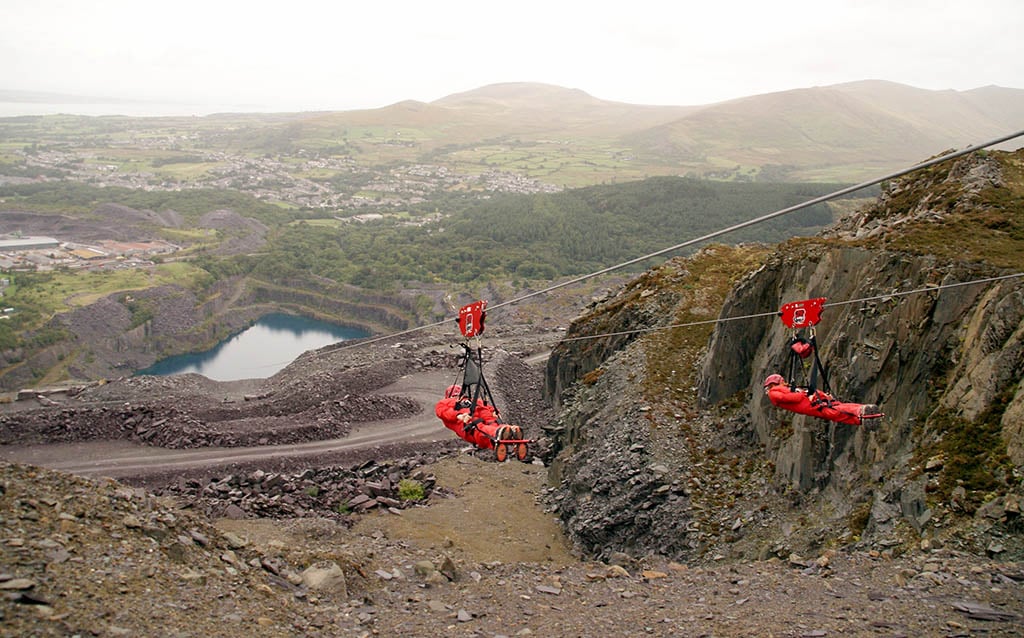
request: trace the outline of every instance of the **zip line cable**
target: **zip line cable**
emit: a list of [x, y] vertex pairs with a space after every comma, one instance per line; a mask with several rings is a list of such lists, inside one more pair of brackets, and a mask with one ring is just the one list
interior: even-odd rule
[[651, 258], [715, 238], [725, 234], [770, 220], [835, 198], [912, 172], [954, 159], [978, 150], [1024, 135], [1024, 129], [1014, 133], [1005, 135], [998, 138], [920, 163], [909, 168], [898, 171], [817, 197], [802, 203], [789, 207], [743, 222], [728, 227], [622, 263], [554, 285], [544, 289], [492, 306], [489, 310], [500, 308], [536, 296], [638, 263]]
[[1020, 277], [1024, 277], [1024, 272], [1017, 273], [964, 282], [959, 282], [941, 285], [929, 286], [913, 290], [885, 294], [845, 301], [826, 303], [822, 304], [822, 308], [860, 303], [871, 301], [882, 300], [892, 297], [906, 296], [909, 295], [965, 286], [984, 283], [990, 283]]
[[[538, 341], [532, 345], [544, 345], [620, 336], [625, 336], [681, 328], [753, 319], [779, 316], [779, 310], [727, 317], [630, 330], [571, 337], [563, 337], [555, 341]], [[907, 291], [900, 291], [842, 301], [825, 303], [820, 307], [825, 308], [862, 303], [937, 291], [971, 285], [990, 283], [1024, 277], [1024, 272], [1010, 274], [962, 282], [922, 287]], [[418, 329], [412, 329], [399, 333], [388, 335], [388, 337], [411, 333]], [[422, 328], [437, 326], [448, 322], [439, 322]], [[259, 367], [269, 367], [276, 364], [267, 364]], [[365, 341], [350, 346], [364, 345]], [[382, 337], [373, 340], [386, 338]]]
[[[944, 155], [920, 163], [852, 186], [846, 187], [825, 195], [745, 221], [615, 265], [561, 282], [545, 288], [489, 307], [488, 312], [515, 304], [534, 297], [639, 263], [652, 258], [716, 238], [722, 235], [758, 224], [813, 206], [885, 181], [906, 175], [915, 171], [930, 167], [1024, 135], [1024, 129]], [[330, 352], [363, 346], [450, 323], [454, 318], [447, 319], [398, 332], [358, 341], [349, 342], [327, 351]]]
[[[624, 331], [573, 337], [564, 337], [558, 342], [568, 342], [616, 336], [621, 336], [680, 328], [768, 317], [777, 317], [781, 313], [774, 311], [683, 323]], [[963, 282], [932, 286], [928, 286], [908, 291], [902, 291], [844, 301], [825, 303], [820, 307], [824, 308], [861, 303], [911, 295], [970, 285], [989, 283], [1015, 278], [1024, 277], [1024, 272], [1017, 273]]]

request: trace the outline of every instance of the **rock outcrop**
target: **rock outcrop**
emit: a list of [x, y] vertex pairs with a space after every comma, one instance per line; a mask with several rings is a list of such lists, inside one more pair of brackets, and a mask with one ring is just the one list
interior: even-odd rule
[[[952, 543], [967, 551], [1024, 553], [1019, 533], [1020, 475], [1024, 468], [1022, 372], [1024, 368], [1024, 277], [1020, 277], [1024, 185], [1015, 182], [1024, 153], [976, 154], [887, 184], [878, 200], [811, 240], [795, 240], [781, 246], [730, 290], [698, 371], [686, 379], [687, 354], [654, 347], [675, 345], [653, 332], [671, 325], [693, 282], [659, 279], [649, 272], [578, 319], [566, 336], [580, 338], [557, 349], [548, 366], [547, 395], [565, 406], [555, 437], [554, 479], [560, 483], [553, 497], [564, 524], [582, 552], [606, 558], [616, 545], [638, 553], [663, 551], [687, 559], [734, 551], [763, 555], [857, 541], [890, 553], [912, 545]], [[881, 405], [886, 416], [875, 428], [843, 426], [778, 410], [762, 395], [762, 379], [785, 368], [789, 331], [770, 313], [784, 302], [824, 296], [828, 301], [816, 334], [834, 392], [840, 399]], [[679, 369], [652, 382], [656, 368], [651, 359], [676, 357]], [[651, 494], [623, 496], [646, 483], [653, 466], [665, 469]], [[627, 452], [606, 450], [605, 441], [624, 436]], [[683, 386], [692, 382], [700, 412], [694, 413]], [[677, 525], [661, 542], [649, 538], [650, 530], [670, 530], [669, 518]]]
[[[776, 259], [741, 283], [727, 302], [722, 317], [752, 314], [763, 308], [765, 298], [796, 299], [812, 294], [840, 301], [863, 299], [868, 301], [828, 307], [816, 333], [830, 367], [834, 393], [844, 399], [881, 405], [886, 415], [877, 430], [836, 425], [774, 409], [760, 389], [766, 374], [784, 369], [787, 331], [776, 321], [755, 321], [745, 326], [725, 322], [716, 329], [702, 373], [700, 392], [706, 406], [738, 394], [748, 398], [750, 425], [775, 467], [775, 479], [799, 492], [819, 491], [835, 511], [851, 516], [861, 503], [872, 503], [872, 522], [893, 521], [885, 530], [890, 534], [901, 517], [919, 535], [932, 512], [925, 492], [945, 497], [937, 480], [914, 482], [924, 469], [921, 455], [930, 450], [937, 454], [950, 425], [935, 420], [937, 412], [973, 425], [994, 408], [1002, 412], [1000, 428], [1005, 445], [1018, 455], [1011, 412], [1009, 418], [999, 401], [1015, 405], [1024, 361], [1024, 279], [960, 285], [1006, 274], [974, 264], [939, 264], [933, 259], [865, 249], [828, 248], [803, 260]], [[887, 510], [895, 509], [899, 515], [892, 519]]]

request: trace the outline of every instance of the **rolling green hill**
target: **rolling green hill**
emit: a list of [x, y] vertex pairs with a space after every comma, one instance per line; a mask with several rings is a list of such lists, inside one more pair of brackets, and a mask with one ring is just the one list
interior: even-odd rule
[[644, 150], [645, 157], [674, 158], [681, 165], [707, 175], [710, 166], [714, 177], [774, 175], [776, 179], [819, 181], [842, 179], [857, 181], [903, 166], [913, 164], [949, 148], [961, 148], [1024, 128], [1024, 90], [990, 87], [967, 92], [922, 90], [888, 82], [867, 81], [826, 87], [816, 87], [750, 97], [714, 105], [659, 126], [628, 136], [631, 144]]
[[[577, 89], [532, 83], [494, 84], [429, 102], [403, 101], [379, 109], [281, 114], [223, 114], [197, 118], [146, 118], [61, 116], [0, 118], [0, 164], [16, 162], [13, 153], [26, 145], [52, 142], [95, 147], [94, 155], [123, 163], [145, 158], [145, 153], [123, 145], [143, 128], [152, 139], [177, 139], [182, 157], [202, 151], [245, 153], [254, 157], [287, 156], [296, 164], [299, 156], [344, 160], [370, 171], [424, 163], [467, 176], [490, 170], [508, 171], [560, 187], [576, 187], [670, 175], [733, 181], [857, 182], [917, 163], [952, 148], [962, 148], [1024, 128], [1024, 90], [990, 86], [962, 92], [925, 90], [889, 82], [871, 80], [758, 95], [716, 104], [693, 106], [652, 106], [603, 101]], [[176, 176], [167, 162], [174, 160], [187, 177], [223, 170], [223, 162], [195, 163], [184, 168], [164, 151], [160, 172]], [[998, 148], [1011, 151], [1021, 145], [1018, 139]]]
[[1024, 90], [989, 86], [966, 92], [925, 90], [884, 81], [867, 81], [765, 94], [705, 106], [649, 106], [603, 101], [576, 89], [529, 83], [497, 84], [445, 97], [428, 104], [408, 100], [379, 109], [315, 114], [280, 126], [295, 146], [324, 149], [341, 145], [359, 161], [380, 162], [440, 161], [458, 170], [489, 165], [497, 149], [515, 147], [517, 158], [529, 158], [511, 167], [559, 185], [576, 186], [657, 175], [677, 175], [747, 181], [859, 181], [913, 164], [951, 148], [961, 148], [1024, 128]]

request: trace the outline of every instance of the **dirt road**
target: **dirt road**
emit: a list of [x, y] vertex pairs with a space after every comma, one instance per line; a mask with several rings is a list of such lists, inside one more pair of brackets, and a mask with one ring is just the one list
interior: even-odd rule
[[380, 389], [376, 394], [407, 397], [422, 405], [422, 410], [414, 416], [359, 424], [349, 435], [342, 438], [286, 445], [231, 448], [211, 448], [176, 450], [139, 445], [128, 441], [88, 441], [58, 444], [15, 446], [4, 446], [0, 451], [0, 459], [12, 462], [32, 464], [85, 476], [107, 476], [115, 478], [241, 464], [264, 460], [295, 459], [377, 448], [390, 445], [431, 443], [450, 440], [454, 435], [443, 427], [432, 411], [439, 392], [453, 378], [450, 372], [433, 370], [404, 376], [394, 383]]

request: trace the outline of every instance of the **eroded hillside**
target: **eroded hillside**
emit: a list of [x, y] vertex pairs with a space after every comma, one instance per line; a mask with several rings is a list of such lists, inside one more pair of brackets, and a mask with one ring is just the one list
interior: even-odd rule
[[[665, 553], [686, 560], [818, 553], [828, 547], [860, 548], [892, 555], [945, 545], [965, 551], [1008, 558], [1024, 556], [1020, 519], [1022, 394], [1019, 389], [1024, 362], [1024, 278], [1014, 276], [1024, 267], [1024, 183], [1021, 179], [1022, 152], [977, 154], [912, 174], [886, 185], [882, 197], [817, 238], [791, 241], [769, 252], [751, 246], [724, 261], [737, 284], [730, 290], [706, 286], [704, 268], [720, 259], [720, 247], [651, 271], [577, 319], [549, 362], [547, 392], [566, 405], [555, 436], [562, 453], [553, 465], [554, 502], [576, 545], [588, 554], [605, 557], [616, 551]], [[838, 425], [777, 410], [764, 398], [760, 383], [770, 373], [783, 371], [788, 333], [772, 312], [786, 302], [819, 296], [830, 299], [816, 336], [831, 369], [832, 388], [842, 399], [881, 404], [886, 414], [877, 429]], [[710, 326], [694, 325], [702, 316], [719, 317], [709, 341]]]

